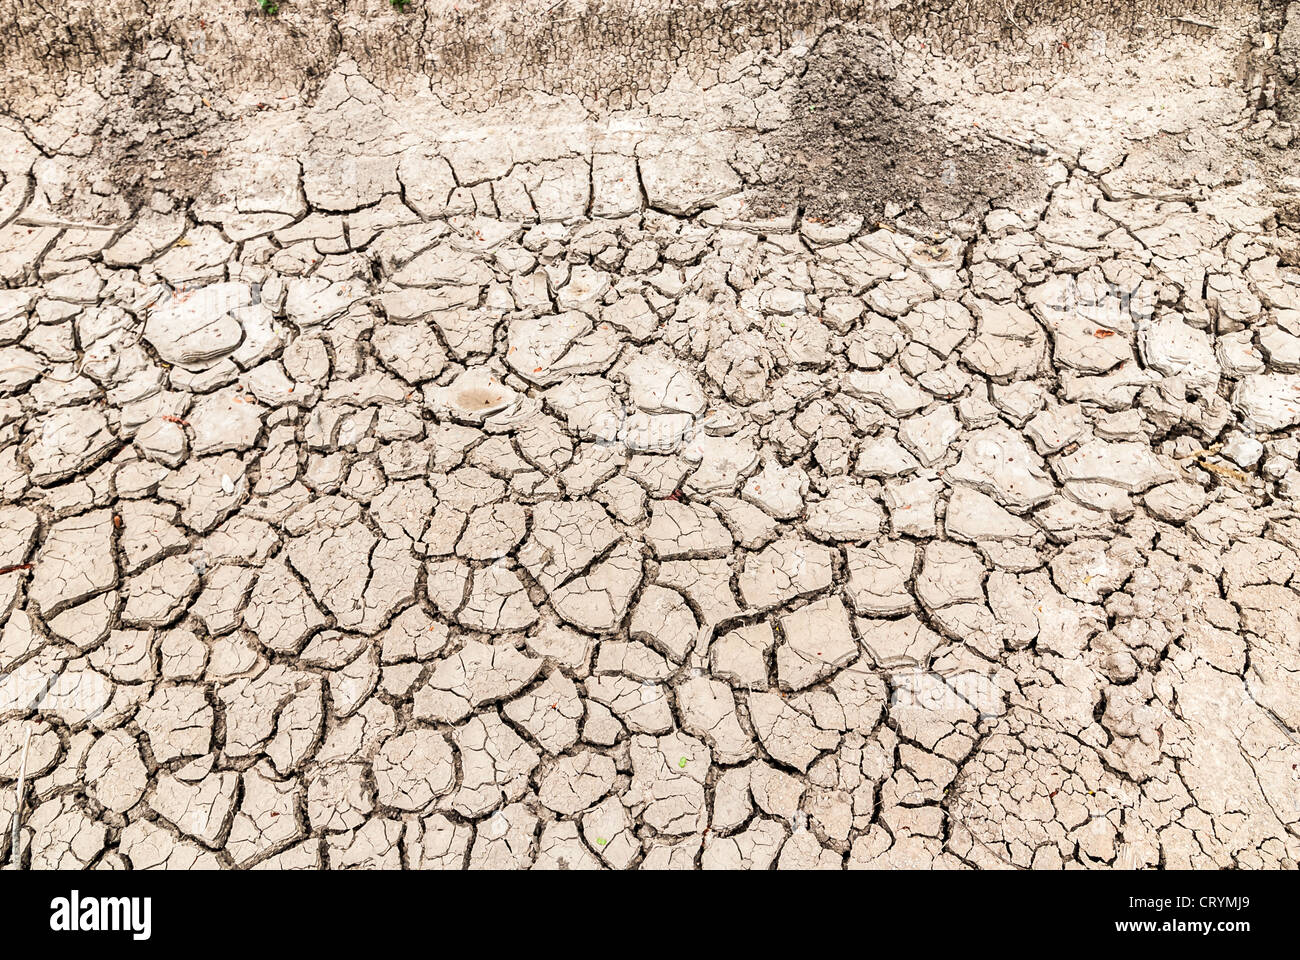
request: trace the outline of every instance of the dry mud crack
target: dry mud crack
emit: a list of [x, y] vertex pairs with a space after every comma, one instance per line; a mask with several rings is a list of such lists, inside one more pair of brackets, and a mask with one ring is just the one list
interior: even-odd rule
[[1291, 173], [1300, 3], [829, 3], [411, 3], [288, 3], [271, 19], [250, 8], [69, 3], [60, 29], [8, 0], [0, 134], [0, 863], [22, 868], [1295, 868], [1300, 855], [1300, 183]]

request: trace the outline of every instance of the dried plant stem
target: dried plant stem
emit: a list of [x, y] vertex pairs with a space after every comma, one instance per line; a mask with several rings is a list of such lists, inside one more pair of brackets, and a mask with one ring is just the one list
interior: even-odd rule
[[12, 822], [10, 860], [11, 864], [17, 862], [19, 857], [20, 837], [20, 828], [25, 789], [25, 775], [31, 736], [31, 728], [28, 724], [20, 761], [19, 775], [16, 788], [16, 804]]

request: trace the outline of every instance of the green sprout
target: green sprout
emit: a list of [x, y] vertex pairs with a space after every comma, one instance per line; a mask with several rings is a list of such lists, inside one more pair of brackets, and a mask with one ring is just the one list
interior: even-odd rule
[[389, 0], [390, 5], [401, 12], [405, 12], [405, 8], [409, 4], [410, 0]]
[[278, 11], [278, 5], [272, 0], [257, 0], [258, 6], [264, 14], [271, 15], [275, 15]]

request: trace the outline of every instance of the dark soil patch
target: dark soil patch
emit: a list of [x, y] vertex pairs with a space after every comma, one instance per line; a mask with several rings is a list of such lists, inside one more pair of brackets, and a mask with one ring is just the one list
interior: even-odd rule
[[865, 31], [827, 33], [809, 54], [788, 98], [791, 119], [766, 140], [768, 158], [775, 158], [778, 172], [761, 185], [756, 203], [760, 213], [770, 213], [796, 203], [808, 217], [827, 218], [856, 214], [878, 221], [892, 204], [910, 213], [908, 219], [927, 226], [951, 225], [980, 216], [994, 200], [1012, 204], [1021, 194], [1037, 194], [1042, 177], [1034, 153], [997, 141], [975, 128], [954, 131], [939, 116], [939, 106], [920, 103], [912, 89], [898, 78], [896, 63], [885, 40]]
[[221, 120], [202, 89], [177, 66], [165, 71], [154, 66], [153, 70], [125, 71], [118, 77], [98, 134], [100, 154], [108, 177], [134, 211], [147, 203], [154, 190], [164, 191], [183, 202], [198, 195], [211, 177], [223, 145], [212, 129]]
[[169, 197], [172, 204], [183, 205], [201, 195], [222, 159], [229, 126], [213, 103], [215, 95], [194, 76], [179, 56], [151, 59], [138, 51], [124, 61], [100, 86], [100, 99], [85, 130], [94, 143], [79, 165], [79, 176], [55, 210], [71, 218], [111, 222], [128, 218], [155, 201], [155, 192]]

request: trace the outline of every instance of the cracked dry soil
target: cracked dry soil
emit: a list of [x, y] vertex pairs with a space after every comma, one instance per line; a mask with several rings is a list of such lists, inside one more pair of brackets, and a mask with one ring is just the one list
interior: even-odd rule
[[[28, 23], [6, 49], [36, 87], [0, 115], [0, 864], [23, 868], [832, 868], [1295, 867], [1300, 855], [1300, 304], [1291, 106], [1300, 4], [964, 4], [743, 3], [738, 8], [561, 5], [542, 29], [567, 39], [551, 59], [521, 47], [535, 4], [487, 5], [466, 20], [432, 2], [405, 19], [384, 4], [289, 5], [274, 23], [221, 6], [203, 20], [73, 3], [57, 36]], [[241, 48], [282, 50], [281, 68], [259, 85]], [[747, 17], [754, 30], [720, 40], [691, 17]], [[445, 51], [498, 45], [479, 73]]]
[[788, 100], [788, 118], [769, 141], [777, 174], [760, 189], [757, 210], [768, 213], [793, 206], [802, 210], [803, 216], [821, 220], [860, 214], [874, 221], [916, 206], [925, 225], [936, 230], [957, 219], [972, 225], [988, 214], [990, 202], [1012, 207], [1027, 202], [1045, 189], [1039, 168], [1029, 162], [1035, 154], [992, 138], [973, 125], [965, 130], [955, 129], [940, 116], [940, 104], [920, 102], [913, 87], [899, 77], [896, 60], [882, 36], [834, 31], [822, 37], [805, 59]]

